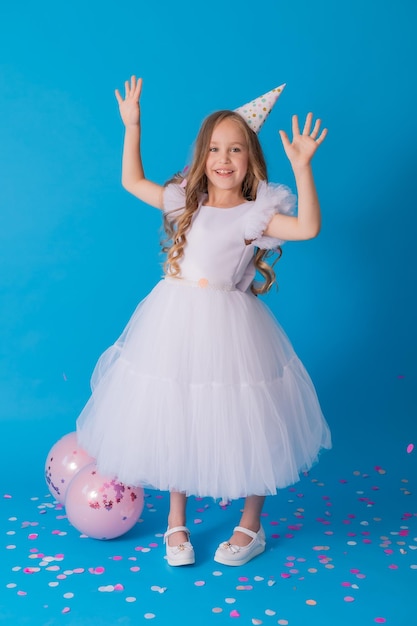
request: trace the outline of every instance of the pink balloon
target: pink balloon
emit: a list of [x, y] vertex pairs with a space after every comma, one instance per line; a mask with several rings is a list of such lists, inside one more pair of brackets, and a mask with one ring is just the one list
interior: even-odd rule
[[64, 503], [68, 486], [74, 476], [85, 466], [94, 462], [94, 459], [83, 450], [78, 444], [76, 432], [71, 432], [57, 441], [51, 449], [47, 457], [45, 465], [45, 478], [49, 489], [51, 493], [60, 503]]
[[142, 487], [131, 487], [125, 485], [116, 479], [103, 476], [98, 470], [94, 463], [83, 468], [73, 479], [68, 488], [65, 505], [67, 516], [71, 524], [85, 535], [97, 539], [111, 539], [119, 536], [129, 531], [138, 520], [143, 509], [144, 499], [144, 493]]

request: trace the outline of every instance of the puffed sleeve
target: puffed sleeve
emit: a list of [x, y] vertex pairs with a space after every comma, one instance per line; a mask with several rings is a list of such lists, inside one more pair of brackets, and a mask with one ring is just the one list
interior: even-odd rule
[[289, 188], [284, 185], [280, 185], [268, 183], [261, 181], [258, 186], [257, 197], [251, 211], [249, 212], [245, 228], [245, 239], [261, 249], [272, 249], [282, 245], [285, 241], [275, 238], [262, 235], [273, 216], [278, 213], [290, 215], [295, 214], [296, 198]]
[[185, 208], [185, 188], [179, 184], [173, 183], [169, 183], [165, 188], [163, 194], [163, 209], [166, 216], [169, 220], [179, 217]]

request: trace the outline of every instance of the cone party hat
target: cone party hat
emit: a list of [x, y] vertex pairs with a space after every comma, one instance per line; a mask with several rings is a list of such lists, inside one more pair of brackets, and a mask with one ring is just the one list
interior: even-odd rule
[[252, 101], [234, 110], [235, 112], [242, 116], [255, 133], [258, 133], [262, 126], [285, 87], [285, 83], [284, 83]]

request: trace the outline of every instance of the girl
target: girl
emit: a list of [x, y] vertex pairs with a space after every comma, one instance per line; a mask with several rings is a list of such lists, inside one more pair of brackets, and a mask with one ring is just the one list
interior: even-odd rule
[[[189, 494], [227, 499], [246, 498], [242, 516], [229, 541], [219, 544], [214, 560], [227, 565], [242, 565], [265, 550], [265, 535], [259, 520], [266, 495], [297, 481], [301, 472], [311, 468], [321, 448], [330, 448], [330, 433], [322, 413], [310, 378], [274, 317], [256, 295], [267, 291], [276, 279], [272, 268], [265, 260], [268, 250], [277, 249], [284, 240], [303, 240], [315, 237], [320, 229], [320, 211], [310, 161], [327, 134], [309, 112], [301, 134], [297, 117], [293, 117], [293, 140], [280, 130], [283, 146], [294, 171], [298, 194], [298, 217], [291, 215], [295, 199], [284, 186], [267, 185], [266, 165], [257, 136], [240, 114], [225, 110], [210, 115], [202, 125], [186, 180], [180, 175], [163, 188], [145, 177], [140, 154], [140, 113], [139, 104], [142, 82], [134, 77], [125, 83], [125, 98], [115, 91], [125, 129], [122, 174], [123, 186], [144, 202], [163, 211], [169, 240], [164, 277], [136, 310], [120, 339], [101, 356], [92, 377], [93, 394], [77, 422], [80, 444], [97, 460], [100, 470], [128, 484], [143, 485], [170, 492], [170, 508], [165, 542], [168, 563], [175, 566], [194, 563], [195, 557], [186, 523], [186, 499]], [[253, 281], [257, 268], [265, 280], [260, 286]]]

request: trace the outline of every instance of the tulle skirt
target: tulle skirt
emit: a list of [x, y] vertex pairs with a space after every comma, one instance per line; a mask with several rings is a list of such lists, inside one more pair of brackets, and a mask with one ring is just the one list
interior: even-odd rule
[[100, 471], [129, 484], [216, 498], [233, 499], [249, 495], [268, 495], [297, 481], [301, 472], [308, 470], [315, 462], [321, 449], [331, 447], [330, 431], [322, 414], [312, 382], [282, 329], [264, 303], [253, 295], [236, 290], [203, 288], [174, 279], [167, 279], [159, 282], [149, 295], [140, 303], [118, 341], [100, 357], [92, 377], [92, 395], [77, 422], [79, 444], [97, 459]]

